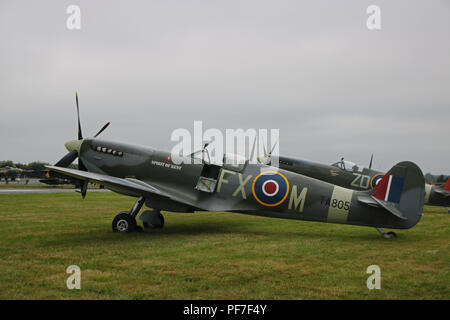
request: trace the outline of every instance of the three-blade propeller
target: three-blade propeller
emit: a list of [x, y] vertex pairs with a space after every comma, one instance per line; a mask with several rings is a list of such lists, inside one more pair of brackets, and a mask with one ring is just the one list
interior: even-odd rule
[[265, 143], [263, 141], [263, 146], [264, 156], [262, 157], [257, 157], [258, 162], [262, 163], [263, 164], [270, 164], [271, 162], [271, 157], [274, 150], [278, 142], [279, 141], [275, 141], [274, 145], [272, 147], [269, 152], [268, 154], [265, 147]]
[[[78, 159], [78, 169], [82, 171], [88, 171], [82, 160], [77, 150], [73, 150], [68, 153], [55, 164], [55, 166], [67, 168], [77, 157]], [[75, 96], [76, 100], [76, 104], [78, 124], [78, 140], [83, 140], [80, 117], [79, 104], [77, 91]], [[83, 198], [86, 197], [88, 181], [79, 181], [80, 185], [81, 193]], [[108, 122], [94, 135], [94, 139], [103, 132], [110, 124], [110, 122]]]

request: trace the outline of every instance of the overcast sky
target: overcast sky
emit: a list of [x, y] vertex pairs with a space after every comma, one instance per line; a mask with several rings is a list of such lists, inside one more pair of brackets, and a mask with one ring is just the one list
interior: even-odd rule
[[[94, 135], [106, 121], [111, 121], [111, 126], [102, 134], [102, 138], [152, 146], [170, 150], [174, 144], [170, 139], [171, 132], [179, 127], [193, 130], [193, 120], [202, 120], [204, 128], [275, 128], [280, 130], [280, 153], [325, 163], [335, 162], [342, 157], [366, 166], [374, 152], [374, 168], [386, 170], [401, 160], [415, 161], [425, 172], [450, 174], [450, 0], [415, 1], [347, 0], [338, 1], [260, 0], [56, 1], [34, 1], [0, 0], [0, 159], [27, 162], [38, 160], [54, 163], [66, 153], [63, 142], [76, 138], [76, 114], [74, 92], [79, 92], [83, 132], [85, 136]], [[371, 3], [381, 7], [381, 30], [368, 30], [366, 9]], [[66, 8], [73, 3], [81, 8], [81, 30], [68, 30]]]

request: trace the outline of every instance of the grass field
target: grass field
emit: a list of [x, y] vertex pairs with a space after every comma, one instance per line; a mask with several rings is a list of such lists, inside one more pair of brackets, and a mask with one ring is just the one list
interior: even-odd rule
[[[110, 193], [90, 194], [84, 200], [77, 194], [0, 195], [0, 299], [450, 299], [450, 217], [445, 208], [426, 207], [420, 224], [409, 230], [397, 230], [398, 239], [385, 240], [372, 228], [265, 218], [229, 213], [164, 213], [166, 224], [165, 229], [147, 230], [143, 233], [121, 234], [111, 232], [111, 223], [115, 214], [132, 206], [134, 199]], [[81, 268], [81, 290], [68, 290], [66, 286], [66, 267], [74, 264]], [[368, 290], [366, 268], [373, 263], [381, 267], [381, 290]]]

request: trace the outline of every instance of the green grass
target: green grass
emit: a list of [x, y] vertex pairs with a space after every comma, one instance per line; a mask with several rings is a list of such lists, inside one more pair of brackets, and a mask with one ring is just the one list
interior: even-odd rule
[[[265, 218], [231, 213], [164, 213], [166, 224], [165, 229], [147, 230], [143, 233], [121, 234], [111, 232], [111, 222], [117, 212], [130, 209], [134, 199], [110, 193], [90, 194], [84, 200], [77, 194], [0, 195], [0, 299], [450, 299], [450, 232], [449, 225], [450, 217], [445, 208], [427, 207], [419, 224], [410, 230], [399, 230], [397, 239], [385, 240], [372, 228]], [[65, 269], [73, 263], [81, 268], [81, 290], [67, 290]], [[381, 267], [381, 290], [368, 290], [366, 268], [373, 263]]]

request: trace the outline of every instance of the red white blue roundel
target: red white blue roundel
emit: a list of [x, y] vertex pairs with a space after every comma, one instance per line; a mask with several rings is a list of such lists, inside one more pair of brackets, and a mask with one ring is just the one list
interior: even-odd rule
[[379, 173], [375, 175], [371, 178], [370, 185], [373, 190], [375, 187], [384, 175], [384, 173]]
[[256, 200], [260, 203], [266, 206], [276, 206], [283, 202], [286, 198], [288, 194], [289, 190], [289, 185], [288, 181], [285, 176], [278, 172], [274, 171], [267, 171], [259, 175], [254, 179], [252, 187], [252, 192]]

